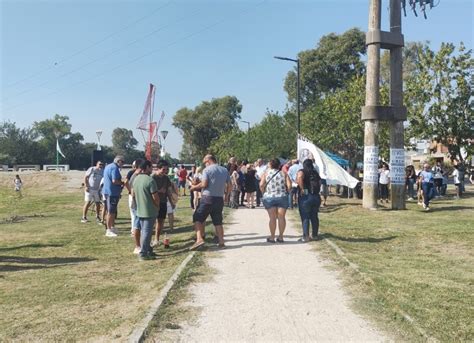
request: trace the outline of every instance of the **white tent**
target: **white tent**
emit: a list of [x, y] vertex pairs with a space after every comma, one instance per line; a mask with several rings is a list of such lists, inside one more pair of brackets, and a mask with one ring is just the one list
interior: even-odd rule
[[322, 179], [326, 179], [328, 185], [342, 185], [351, 188], [355, 188], [359, 181], [348, 173], [332, 159], [320, 149], [314, 145], [311, 141], [300, 135], [298, 138], [297, 148], [298, 158], [301, 163], [308, 158], [313, 158], [317, 169]]

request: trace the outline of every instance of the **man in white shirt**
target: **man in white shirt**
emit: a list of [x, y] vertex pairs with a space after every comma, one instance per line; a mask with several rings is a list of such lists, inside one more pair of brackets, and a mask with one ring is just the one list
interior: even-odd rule
[[87, 215], [88, 209], [94, 201], [96, 208], [96, 218], [97, 222], [101, 221], [99, 213], [100, 213], [100, 200], [99, 189], [101, 181], [103, 177], [103, 172], [104, 164], [102, 161], [98, 161], [95, 167], [91, 167], [86, 171], [84, 180], [85, 192], [85, 203], [83, 209], [83, 215], [81, 219], [82, 224], [88, 222]]
[[297, 203], [297, 190], [298, 186], [296, 180], [298, 171], [302, 169], [303, 168], [301, 164], [298, 159], [294, 159], [292, 162], [292, 166], [290, 167], [288, 171], [288, 175], [290, 179], [292, 184], [292, 188], [290, 193], [289, 195], [290, 199], [289, 200], [290, 207], [292, 210]]

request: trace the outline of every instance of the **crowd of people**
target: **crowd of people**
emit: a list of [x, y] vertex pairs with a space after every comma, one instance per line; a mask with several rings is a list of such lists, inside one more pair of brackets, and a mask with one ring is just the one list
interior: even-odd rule
[[[199, 249], [205, 242], [205, 220], [210, 216], [215, 229], [215, 242], [219, 248], [225, 248], [223, 222], [223, 211], [225, 206], [235, 209], [242, 207], [253, 209], [263, 206], [268, 214], [268, 243], [284, 243], [284, 234], [286, 226], [286, 211], [298, 207], [303, 230], [302, 236], [299, 241], [304, 242], [318, 239], [320, 207], [326, 206], [328, 187], [326, 180], [321, 178], [313, 160], [307, 159], [301, 163], [297, 160], [290, 160], [283, 163], [277, 158], [272, 159], [266, 163], [261, 158], [252, 163], [232, 157], [225, 166], [219, 165], [214, 155], [206, 155], [202, 161], [202, 166], [192, 166], [189, 172], [184, 165], [171, 165], [165, 160], [160, 160], [154, 167], [149, 160], [135, 160], [124, 181], [120, 172], [124, 162], [123, 156], [116, 156], [114, 162], [104, 167], [104, 163], [100, 161], [86, 171], [84, 179], [85, 189], [85, 201], [81, 222], [88, 222], [87, 214], [91, 205], [95, 207], [96, 221], [105, 225], [105, 236], [115, 237], [119, 234], [115, 226], [118, 205], [123, 191], [127, 191], [131, 222], [130, 228], [135, 244], [133, 253], [138, 255], [140, 260], [155, 259], [153, 249], [160, 245], [160, 237], [168, 217], [170, 230], [174, 225], [174, 215], [179, 197], [190, 196], [189, 206], [193, 209], [193, 220], [196, 238], [191, 250]], [[439, 163], [432, 167], [426, 162], [420, 172], [412, 166], [406, 167], [406, 192], [409, 201], [417, 197], [420, 205], [429, 211], [430, 201], [433, 197], [446, 195], [447, 178], [452, 175], [456, 189], [456, 196], [460, 197], [463, 193], [465, 168], [459, 163], [455, 164], [451, 173]], [[390, 171], [388, 163], [380, 164], [379, 177], [380, 201], [389, 203]]]

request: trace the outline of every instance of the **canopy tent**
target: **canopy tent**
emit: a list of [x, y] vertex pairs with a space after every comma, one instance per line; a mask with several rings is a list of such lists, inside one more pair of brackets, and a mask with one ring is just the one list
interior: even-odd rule
[[349, 161], [345, 159], [344, 159], [338, 155], [327, 151], [325, 151], [326, 155], [327, 155], [342, 167], [345, 168], [349, 167]]

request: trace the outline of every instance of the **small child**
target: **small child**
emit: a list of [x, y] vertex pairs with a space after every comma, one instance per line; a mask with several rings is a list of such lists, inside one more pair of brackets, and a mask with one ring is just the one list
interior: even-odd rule
[[17, 174], [14, 180], [15, 190], [17, 192], [21, 192], [22, 185], [22, 181], [19, 175]]

